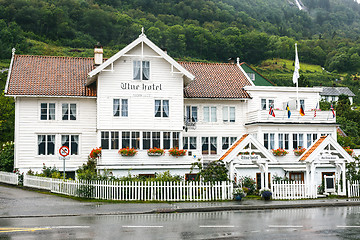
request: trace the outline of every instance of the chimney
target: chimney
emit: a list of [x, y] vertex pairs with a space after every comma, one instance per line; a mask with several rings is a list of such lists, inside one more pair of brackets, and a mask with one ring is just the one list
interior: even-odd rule
[[94, 64], [97, 66], [103, 63], [103, 47], [99, 44], [101, 43], [97, 43], [94, 48]]
[[228, 59], [228, 63], [233, 64], [235, 63], [235, 59], [231, 57], [229, 58]]

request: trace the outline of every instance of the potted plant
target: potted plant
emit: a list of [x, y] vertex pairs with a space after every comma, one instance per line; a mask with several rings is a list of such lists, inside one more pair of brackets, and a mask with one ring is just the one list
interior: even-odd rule
[[272, 149], [272, 152], [274, 156], [284, 156], [288, 154], [288, 152], [281, 148], [277, 148], [279, 149]]
[[91, 159], [96, 159], [100, 157], [101, 157], [102, 148], [96, 148], [92, 149], [92, 150], [89, 156]]
[[352, 149], [348, 146], [349, 147], [345, 147], [344, 150], [351, 156], [353, 156], [353, 151], [354, 153], [353, 149]]
[[270, 200], [272, 195], [272, 193], [269, 189], [265, 189], [260, 192], [261, 194], [262, 199], [266, 200]]
[[245, 194], [243, 189], [241, 188], [235, 188], [233, 192], [234, 199], [238, 201], [242, 201], [241, 200], [244, 196], [245, 198]]
[[164, 154], [164, 150], [160, 148], [156, 148], [156, 147], [154, 148], [150, 148], [147, 152], [148, 156], [160, 156]]
[[171, 156], [182, 156], [186, 155], [187, 150], [181, 149], [183, 150], [179, 150], [178, 148], [172, 148], [168, 151]]
[[131, 148], [127, 147], [125, 148], [123, 148], [118, 151], [118, 153], [122, 156], [132, 156], [136, 155], [137, 151], [138, 152], [135, 148]]
[[295, 156], [301, 156], [306, 150], [307, 149], [300, 146], [296, 149], [294, 149], [294, 152]]

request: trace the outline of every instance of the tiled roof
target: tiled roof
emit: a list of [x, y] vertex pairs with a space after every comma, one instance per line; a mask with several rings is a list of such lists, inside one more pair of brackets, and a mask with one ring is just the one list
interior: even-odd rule
[[94, 85], [87, 87], [85, 86], [87, 75], [94, 67], [94, 62], [93, 58], [57, 57], [59, 56], [39, 56], [15, 55], [13, 61], [7, 94], [10, 95], [24, 95], [47, 96], [80, 96], [91, 97], [96, 96], [96, 86]]
[[179, 62], [182, 66], [195, 76], [195, 79], [187, 85], [184, 89], [184, 97], [191, 98], [225, 98], [234, 99], [250, 98], [249, 94], [242, 88], [245, 86], [250, 86], [252, 85], [248, 80], [241, 70], [236, 64], [226, 63], [211, 63], [189, 62]]
[[320, 87], [324, 90], [320, 93], [320, 95], [325, 96], [338, 96], [342, 94], [352, 97], [356, 96], [355, 95], [348, 87]]
[[321, 136], [313, 146], [301, 157], [300, 161], [305, 161], [316, 149], [326, 138], [328, 136]]
[[218, 160], [224, 160], [238, 145], [249, 135], [247, 134], [244, 135], [236, 142], [229, 148], [225, 154], [223, 154], [223, 156]]

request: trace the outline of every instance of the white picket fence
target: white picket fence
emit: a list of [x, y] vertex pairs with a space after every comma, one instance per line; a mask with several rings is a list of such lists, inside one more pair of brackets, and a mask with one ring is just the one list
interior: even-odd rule
[[301, 181], [273, 181], [271, 185], [272, 197], [274, 199], [284, 199], [291, 200], [298, 199], [313, 198], [317, 198], [317, 190], [316, 185], [312, 186]]
[[24, 186], [34, 188], [40, 189], [51, 190], [51, 178], [41, 177], [29, 175], [24, 174], [23, 184]]
[[0, 171], [0, 182], [6, 183], [9, 184], [18, 185], [19, 181], [18, 183], [18, 175], [14, 173], [12, 173]]
[[360, 197], [360, 181], [355, 181], [351, 182], [349, 180], [347, 185], [348, 187], [348, 192], [347, 190], [348, 197]]
[[187, 182], [154, 182], [150, 181], [146, 182], [124, 182], [102, 181], [92, 181], [68, 180], [45, 178], [30, 176], [26, 175], [24, 178], [24, 186], [36, 188], [46, 189], [52, 192], [71, 196], [75, 196], [98, 199], [111, 200], [134, 201], [204, 201], [229, 200], [233, 198], [232, 192], [233, 186], [231, 182], [220, 182], [210, 183], [189, 181]]

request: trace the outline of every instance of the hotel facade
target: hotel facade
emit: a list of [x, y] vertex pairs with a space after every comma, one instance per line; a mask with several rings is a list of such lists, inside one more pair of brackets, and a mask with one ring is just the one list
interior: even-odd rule
[[[336, 119], [331, 111], [316, 111], [322, 88], [299, 88], [297, 105], [297, 89], [293, 87], [256, 86], [238, 62], [232, 63], [177, 62], [147, 38], [143, 33], [137, 39], [109, 59], [103, 59], [101, 47], [96, 47], [94, 58], [13, 55], [4, 94], [15, 99], [15, 167], [24, 172], [30, 170], [41, 171], [43, 165], [55, 166], [62, 171], [63, 162], [59, 156], [59, 147], [69, 146], [70, 154], [66, 162], [66, 172], [73, 172], [86, 161], [91, 150], [96, 147], [102, 147], [102, 154], [97, 166], [100, 171], [109, 170], [116, 176], [123, 176], [129, 173], [149, 175], [169, 170], [173, 174], [191, 178], [191, 164], [199, 160], [204, 164], [221, 159], [229, 169], [231, 179], [238, 180], [242, 175], [255, 178], [260, 188], [268, 188], [272, 177], [277, 176], [320, 184], [325, 176], [331, 175], [338, 181], [345, 180], [345, 163], [354, 160], [336, 141]], [[135, 148], [139, 151], [135, 156], [121, 156], [117, 151], [124, 147]], [[187, 149], [186, 156], [171, 156], [168, 151], [172, 148]], [[147, 152], [151, 148], [163, 148], [166, 154], [159, 156], [149, 156]], [[272, 149], [284, 149], [288, 154], [275, 156]], [[307, 150], [296, 156], [299, 146]], [[303, 108], [305, 116], [299, 113], [298, 108]], [[340, 194], [346, 189], [339, 189]]]

